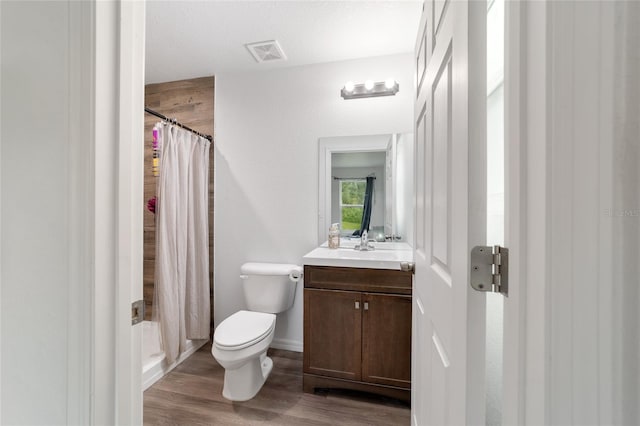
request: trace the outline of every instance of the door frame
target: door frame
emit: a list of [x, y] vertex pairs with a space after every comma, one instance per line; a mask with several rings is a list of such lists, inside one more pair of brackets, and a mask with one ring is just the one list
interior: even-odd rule
[[88, 2], [69, 1], [71, 55], [69, 59], [69, 75], [71, 86], [69, 110], [71, 131], [69, 146], [70, 165], [69, 170], [73, 196], [69, 206], [72, 237], [70, 246], [72, 279], [69, 292], [70, 304], [68, 331], [70, 335], [68, 356], [69, 386], [67, 402], [69, 424], [110, 424], [129, 425], [142, 424], [142, 369], [141, 365], [142, 325], [131, 326], [131, 302], [142, 298], [143, 230], [143, 142], [145, 2], [141, 1], [116, 0], [102, 1], [93, 0]]
[[[526, 299], [523, 293], [526, 283], [526, 254], [528, 248], [525, 244], [527, 232], [527, 188], [526, 173], [527, 167], [525, 123], [529, 117], [522, 117], [525, 113], [523, 105], [526, 100], [527, 90], [522, 86], [526, 84], [527, 47], [525, 7], [519, 2], [505, 2], [505, 68], [504, 72], [505, 150], [505, 204], [504, 243], [510, 250], [510, 280], [509, 297], [504, 299], [504, 332], [502, 420], [504, 425], [517, 424], [524, 424], [525, 373], [526, 333], [525, 323]], [[539, 65], [544, 68], [544, 62]]]
[[548, 251], [546, 230], [548, 226], [547, 203], [548, 180], [547, 97], [548, 60], [547, 43], [547, 2], [507, 2], [505, 4], [505, 237], [505, 246], [510, 249], [510, 279], [509, 296], [504, 299], [503, 424], [547, 424], [546, 410], [548, 405], [546, 392], [548, 379], [547, 316]]

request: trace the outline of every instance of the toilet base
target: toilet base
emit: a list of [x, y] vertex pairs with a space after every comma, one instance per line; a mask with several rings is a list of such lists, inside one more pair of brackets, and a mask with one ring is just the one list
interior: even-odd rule
[[265, 382], [273, 368], [273, 362], [271, 358], [267, 357], [266, 352], [251, 360], [237, 369], [225, 369], [224, 382], [222, 396], [230, 401], [246, 401], [252, 399], [259, 391]]

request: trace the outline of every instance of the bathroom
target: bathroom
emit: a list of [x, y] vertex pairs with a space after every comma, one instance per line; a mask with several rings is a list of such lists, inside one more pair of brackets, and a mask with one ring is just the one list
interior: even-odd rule
[[[214, 326], [245, 306], [239, 278], [241, 265], [247, 262], [266, 262], [302, 265], [302, 256], [326, 240], [326, 230], [319, 235], [320, 194], [319, 190], [320, 148], [322, 140], [343, 137], [344, 151], [350, 147], [349, 138], [365, 138], [368, 134], [385, 141], [374, 149], [382, 154], [383, 162], [376, 170], [377, 210], [384, 209], [385, 167], [384, 158], [390, 136], [404, 134], [403, 147], [412, 147], [413, 109], [413, 52], [420, 14], [421, 1], [395, 3], [313, 2], [216, 2], [209, 4], [166, 2], [150, 2], [147, 6], [146, 62], [147, 106], [204, 133], [213, 134], [211, 179], [213, 187], [213, 222], [212, 269]], [[303, 349], [303, 289], [301, 280], [297, 285], [293, 306], [279, 315], [271, 348], [300, 354]], [[384, 80], [394, 78], [401, 88], [395, 96], [348, 100], [340, 98], [340, 90], [347, 81]], [[190, 41], [153, 31], [165, 21], [180, 26], [175, 17], [183, 16], [195, 28], [191, 37], [213, 40], [203, 56], [202, 49], [187, 53], [203, 59], [194, 61], [179, 49]], [[250, 42], [277, 39], [288, 58], [285, 62], [257, 63], [244, 45]], [[170, 82], [180, 80], [193, 86], [193, 93], [170, 92]], [[396, 223], [405, 233], [404, 240], [411, 240], [410, 215]], [[152, 196], [154, 178], [145, 169], [145, 198]], [[145, 113], [145, 142], [150, 145], [150, 127], [157, 118]], [[143, 382], [145, 389], [165, 373], [150, 374], [145, 371]], [[145, 211], [145, 233], [153, 229], [153, 214]], [[405, 184], [404, 212], [411, 210], [406, 194], [413, 186]], [[400, 403], [396, 407], [408, 421], [409, 407]], [[145, 300], [149, 308], [152, 293], [145, 284]], [[204, 23], [219, 30], [204, 35]], [[406, 183], [413, 180], [411, 168], [402, 177]], [[306, 33], [309, 41], [300, 34], [301, 27], [314, 28]], [[154, 248], [145, 246], [145, 262]], [[405, 153], [403, 162], [411, 166], [411, 156]], [[216, 59], [217, 50], [225, 52], [224, 59]], [[225, 25], [234, 27], [233, 33], [225, 34]], [[376, 224], [383, 229], [382, 212]], [[191, 354], [201, 342], [197, 343], [183, 358]], [[145, 264], [145, 282], [150, 278]], [[209, 351], [209, 362], [215, 363]]]
[[[505, 2], [505, 241], [510, 250], [508, 297], [505, 298], [504, 360], [465, 344], [481, 342], [471, 332], [482, 331], [481, 322], [439, 338], [448, 330], [427, 328], [436, 314], [451, 313], [443, 297], [424, 298], [433, 316], [412, 324], [418, 364], [411, 408], [422, 420], [412, 424], [490, 424], [488, 404], [485, 417], [484, 386], [465, 389], [460, 386], [482, 382], [485, 356], [504, 368], [502, 424], [639, 424], [638, 151], [640, 8], [638, 2]], [[45, 2], [0, 1], [0, 167], [1, 171], [0, 424], [143, 424], [142, 325], [131, 323], [142, 314], [137, 303], [143, 297], [143, 145], [145, 7], [158, 2], [58, 0]], [[436, 43], [435, 49], [415, 47], [417, 65], [408, 52], [385, 57], [366, 52], [364, 60], [351, 55], [326, 63], [263, 71], [199, 69], [196, 74], [159, 77], [158, 82], [215, 75], [215, 323], [241, 307], [244, 300], [238, 287], [242, 263], [250, 259], [300, 264], [308, 250], [318, 248], [320, 215], [319, 138], [398, 133], [414, 127], [423, 108], [379, 108], [380, 102], [401, 103], [406, 89], [421, 92], [421, 84], [404, 83], [401, 65], [424, 71], [428, 52], [458, 56], [465, 42], [448, 51], [446, 43]], [[203, 420], [203, 409], [222, 408], [236, 420], [222, 424], [343, 423], [347, 412], [366, 422], [372, 410], [348, 410], [344, 403], [364, 403], [353, 395], [300, 392], [300, 283], [292, 309], [280, 315], [271, 355], [277, 367], [260, 394], [249, 403], [231, 403], [222, 396], [224, 373], [205, 346], [146, 391], [174, 383], [173, 390], [191, 398], [194, 388], [179, 384], [186, 374], [200, 378], [198, 405], [165, 392], [178, 419], [146, 417], [149, 423], [215, 423], [215, 416]], [[460, 261], [455, 269], [461, 302], [484, 300], [461, 279], [470, 274], [464, 219], [477, 219], [485, 210], [467, 217], [456, 216], [470, 200], [464, 187], [448, 193], [457, 200], [451, 219], [462, 220], [454, 228]], [[341, 101], [339, 91], [348, 80], [396, 78], [401, 91], [394, 97]], [[482, 2], [427, 1], [424, 11], [464, 19], [481, 4], [480, 15], [487, 13]], [[309, 396], [323, 403], [307, 423], [267, 413], [277, 402], [293, 417]], [[452, 184], [477, 183], [484, 179], [466, 179], [466, 166], [477, 165], [479, 156], [454, 153]], [[191, 59], [190, 45], [162, 39], [166, 57], [179, 58], [181, 52], [198, 65], [217, 56], [210, 53]], [[249, 17], [247, 10], [219, 25], [228, 41], [234, 28]], [[460, 325], [478, 306], [458, 305], [450, 319]], [[487, 91], [474, 94], [484, 102], [464, 111], [456, 110], [454, 123], [464, 120], [465, 112], [482, 113]], [[434, 26], [420, 39], [431, 48], [441, 32]], [[356, 252], [342, 246], [337, 252], [376, 257], [384, 252], [379, 243], [374, 252]], [[476, 35], [481, 27], [464, 20], [458, 29]], [[416, 289], [428, 281], [419, 277], [419, 256], [414, 256]], [[204, 27], [185, 23], [178, 33], [196, 33]], [[456, 92], [465, 85], [452, 85], [452, 91], [434, 91], [429, 99]], [[160, 21], [149, 22], [148, 31], [163, 32]], [[190, 4], [170, 16], [180, 22]], [[291, 45], [280, 41], [291, 62], [294, 56]], [[461, 77], [482, 78], [483, 67]], [[368, 20], [364, 9], [349, 25]], [[384, 75], [368, 77], [377, 66]], [[389, 408], [386, 402], [373, 404], [377, 409]], [[374, 37], [386, 23], [377, 22]], [[452, 125], [453, 135], [466, 127]], [[268, 9], [261, 17], [280, 14]], [[333, 24], [349, 13], [336, 14]], [[467, 38], [482, 45], [482, 37]]]

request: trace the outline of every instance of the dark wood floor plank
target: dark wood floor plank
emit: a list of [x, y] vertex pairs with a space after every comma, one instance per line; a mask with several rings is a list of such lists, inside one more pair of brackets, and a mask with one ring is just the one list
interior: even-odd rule
[[211, 355], [210, 345], [206, 345], [144, 393], [144, 425], [261, 425], [296, 426], [301, 425], [320, 426], [333, 425], [356, 426], [362, 425], [381, 426], [410, 425], [410, 410], [405, 404], [391, 399], [354, 392], [334, 390], [317, 394], [302, 393], [302, 354], [289, 351], [270, 349], [269, 354], [274, 362], [274, 370], [257, 396], [249, 401], [232, 403], [222, 397], [224, 370]]

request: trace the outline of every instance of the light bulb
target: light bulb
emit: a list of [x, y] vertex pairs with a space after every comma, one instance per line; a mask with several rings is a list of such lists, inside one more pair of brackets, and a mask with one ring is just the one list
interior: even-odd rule
[[389, 78], [385, 80], [385, 88], [390, 89], [392, 89], [395, 85], [396, 83], [394, 79], [393, 78]]
[[353, 92], [355, 86], [353, 82], [351, 81], [349, 81], [345, 83], [344, 88], [346, 92]]
[[367, 91], [371, 91], [372, 90], [374, 86], [374, 82], [371, 80], [367, 80], [364, 84], [364, 86]]

